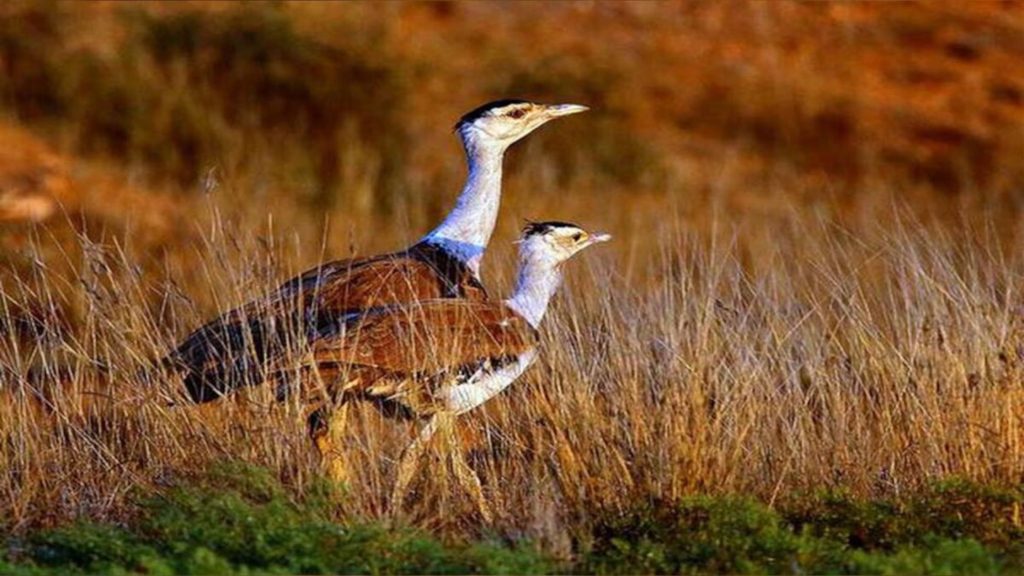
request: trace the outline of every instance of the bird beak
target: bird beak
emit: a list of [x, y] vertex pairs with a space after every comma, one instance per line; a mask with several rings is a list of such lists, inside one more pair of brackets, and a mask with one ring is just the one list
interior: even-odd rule
[[575, 114], [589, 110], [590, 109], [586, 106], [575, 104], [559, 104], [555, 105], [547, 105], [545, 108], [546, 115], [550, 118], [555, 118]]
[[607, 242], [612, 239], [612, 235], [605, 233], [594, 233], [596, 234], [591, 234], [588, 240], [588, 245]]

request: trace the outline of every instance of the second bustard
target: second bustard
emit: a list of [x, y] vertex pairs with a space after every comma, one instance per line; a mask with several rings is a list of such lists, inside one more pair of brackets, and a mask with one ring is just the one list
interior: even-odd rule
[[506, 388], [534, 362], [538, 352], [538, 329], [550, 301], [562, 282], [561, 264], [588, 246], [611, 239], [607, 234], [592, 234], [575, 225], [562, 222], [529, 223], [519, 241], [519, 270], [514, 292], [508, 300], [488, 302], [459, 299], [436, 300], [373, 310], [342, 317], [333, 332], [318, 339], [302, 364], [285, 367], [277, 376], [280, 381], [294, 381], [297, 371], [309, 391], [311, 381], [323, 385], [328, 398], [324, 411], [339, 410], [334, 418], [320, 418], [320, 422], [332, 421], [331, 429], [314, 430], [314, 439], [326, 457], [341, 460], [333, 446], [340, 442], [347, 403], [354, 398], [378, 398], [397, 402], [427, 422], [401, 459], [391, 505], [399, 508], [420, 455], [428, 440], [439, 430], [449, 444], [459, 482], [471, 492], [483, 517], [490, 522], [491, 514], [482, 493], [480, 482], [454, 445], [453, 418], [475, 408]]

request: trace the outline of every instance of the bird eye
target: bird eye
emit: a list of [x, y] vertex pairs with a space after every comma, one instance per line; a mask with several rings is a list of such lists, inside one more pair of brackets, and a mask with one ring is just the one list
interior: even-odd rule
[[581, 232], [576, 232], [572, 237], [573, 241], [578, 242], [582, 239], [583, 235]]
[[520, 108], [516, 108], [509, 111], [506, 115], [511, 118], [516, 119], [522, 118], [526, 113], [525, 109]]

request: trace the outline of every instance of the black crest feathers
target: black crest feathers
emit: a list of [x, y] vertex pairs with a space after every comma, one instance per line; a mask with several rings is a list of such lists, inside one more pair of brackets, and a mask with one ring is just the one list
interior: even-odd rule
[[576, 225], [571, 223], [559, 221], [547, 221], [539, 222], [527, 221], [522, 230], [521, 234], [523, 238], [529, 237], [534, 235], [545, 234], [557, 228], [580, 228]]
[[483, 116], [490, 110], [514, 104], [521, 104], [530, 103], [526, 100], [510, 98], [511, 99], [500, 99], [486, 103], [464, 114], [455, 125], [455, 130], [465, 124], [471, 123]]

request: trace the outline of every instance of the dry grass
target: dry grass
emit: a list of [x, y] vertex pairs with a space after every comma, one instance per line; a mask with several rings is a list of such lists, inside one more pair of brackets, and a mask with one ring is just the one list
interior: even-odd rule
[[[288, 5], [244, 16], [227, 7], [68, 5], [49, 11], [27, 3], [3, 8], [0, 53], [43, 59], [0, 82], [7, 116], [40, 132], [59, 150], [60, 204], [48, 227], [5, 224], [0, 327], [0, 516], [14, 529], [79, 517], [121, 518], [129, 493], [231, 458], [266, 466], [300, 491], [320, 472], [306, 436], [303, 407], [272, 402], [270, 391], [257, 389], [205, 407], [166, 406], [179, 392], [177, 382], [140, 378], [140, 372], [203, 319], [253, 297], [324, 258], [387, 250], [412, 241], [441, 215], [461, 179], [457, 147], [446, 129], [461, 110], [497, 92], [571, 101], [583, 94], [596, 111], [542, 130], [510, 156], [502, 218], [485, 270], [487, 284], [504, 294], [513, 266], [509, 242], [523, 217], [564, 219], [614, 233], [616, 242], [578, 261], [546, 327], [542, 360], [502, 396], [460, 422], [473, 465], [480, 471], [503, 533], [534, 538], [561, 553], [599, 510], [701, 492], [744, 492], [770, 503], [829, 486], [867, 495], [902, 496], [934, 478], [952, 476], [1016, 485], [1024, 472], [1024, 328], [1019, 203], [1021, 88], [1000, 69], [1020, 48], [1010, 39], [1021, 24], [1013, 8], [973, 7], [958, 18], [946, 9], [770, 4], [734, 13], [715, 4], [665, 15], [638, 5], [554, 8], [529, 5], [488, 28], [489, 50], [463, 50], [480, 39], [480, 18], [498, 16], [487, 6], [390, 5], [386, 8]], [[338, 514], [374, 518], [384, 513], [396, 458], [413, 431], [367, 408], [353, 416], [349, 450], [355, 476]], [[274, 53], [285, 81], [266, 87], [281, 102], [296, 87], [307, 114], [330, 109], [327, 120], [297, 122], [232, 96], [257, 68], [202, 68], [248, 55], [230, 41], [238, 19]], [[458, 535], [475, 530], [471, 504], [445, 473], [423, 475], [409, 504], [414, 522]], [[344, 84], [352, 70], [384, 79], [380, 94], [350, 91], [337, 111], [317, 85]], [[149, 107], [134, 115], [96, 117], [93, 110], [111, 96]], [[297, 72], [342, 54], [344, 64], [314, 81]], [[109, 191], [121, 190], [142, 217], [114, 215]], [[213, 47], [195, 57], [177, 35], [199, 34]], [[373, 132], [377, 123], [405, 128], [396, 141]], [[551, 32], [561, 17], [590, 35]], [[384, 118], [371, 104], [402, 94]], [[996, 40], [975, 46], [972, 40], [990, 27]], [[362, 18], [374, 33], [348, 35]], [[950, 112], [958, 106], [979, 114], [973, 121]], [[84, 79], [99, 79], [103, 89], [89, 94]], [[159, 48], [173, 56], [154, 65]]]
[[[598, 509], [624, 509], [651, 498], [675, 498], [695, 492], [744, 492], [771, 501], [830, 486], [883, 497], [909, 493], [928, 480], [952, 475], [999, 483], [1015, 483], [1022, 473], [1024, 335], [1021, 317], [1021, 263], [980, 232], [956, 235], [894, 220], [874, 231], [848, 229], [796, 217], [770, 230], [772, 243], [755, 251], [741, 235], [724, 230], [709, 244], [673, 226], [645, 236], [621, 234], [615, 256], [595, 254], [579, 263], [546, 328], [543, 359], [505, 394], [461, 421], [473, 464], [481, 473], [504, 530], [540, 539], [557, 550]], [[140, 379], [138, 373], [208, 312], [249, 298], [299, 259], [280, 246], [260, 248], [256, 238], [236, 239], [231, 228], [218, 227], [194, 259], [197, 293], [221, 295], [199, 306], [169, 279], [160, 283], [141, 275], [129, 255], [87, 243], [85, 264], [74, 278], [51, 274], [41, 265], [4, 296], [5, 331], [0, 350], [5, 382], [0, 423], [1, 506], [13, 526], [77, 516], [116, 517], [125, 494], [139, 486], [157, 486], [167, 474], [184, 474], [218, 460], [237, 458], [269, 467], [298, 488], [319, 471], [305, 435], [303, 407], [274, 404], [271, 391], [258, 389], [211, 405], [167, 407], [166, 400], [179, 396], [178, 382]], [[355, 476], [339, 512], [372, 518], [385, 513], [395, 460], [412, 430], [365, 407], [353, 420], [348, 450]], [[418, 523], [456, 533], [472, 525], [472, 508], [444, 473], [422, 476], [411, 512]], [[73, 303], [83, 308], [84, 324], [68, 328], [44, 313]], [[511, 261], [487, 263], [507, 273]]]

